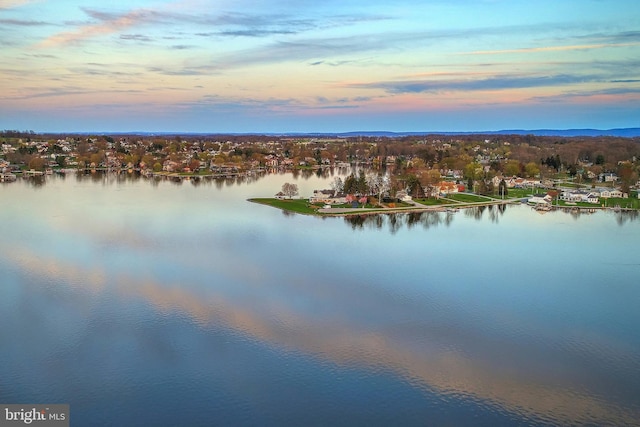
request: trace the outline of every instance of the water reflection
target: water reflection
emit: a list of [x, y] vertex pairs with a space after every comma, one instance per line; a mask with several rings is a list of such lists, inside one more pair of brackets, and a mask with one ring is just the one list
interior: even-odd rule
[[[449, 323], [447, 311], [435, 301], [426, 304], [404, 298], [392, 298], [375, 288], [367, 288], [367, 293], [356, 287], [327, 283], [324, 289], [319, 289], [312, 283], [281, 281], [283, 287], [271, 290], [291, 293], [295, 300], [315, 300], [337, 311], [329, 318], [319, 318], [315, 310], [298, 310], [294, 304], [277, 302], [271, 298], [259, 304], [252, 298], [240, 299], [220, 289], [212, 289], [205, 293], [199, 288], [159, 280], [152, 277], [138, 278], [131, 272], [115, 275], [98, 268], [88, 269], [53, 258], [45, 258], [26, 249], [16, 248], [12, 254], [12, 262], [30, 275], [56, 277], [59, 284], [72, 283], [78, 286], [74, 303], [75, 307], [92, 306], [95, 299], [102, 301], [112, 292], [133, 302], [143, 299], [160, 313], [163, 319], [182, 319], [186, 315], [198, 325], [205, 328], [227, 327], [246, 337], [267, 343], [273, 348], [304, 353], [344, 367], [367, 367], [375, 372], [392, 371], [419, 387], [437, 391], [451, 399], [477, 400], [489, 406], [495, 405], [532, 423], [606, 425], [637, 425], [636, 412], [612, 397], [603, 396], [575, 386], [573, 375], [589, 375], [585, 372], [556, 373], [552, 378], [539, 376], [530, 346], [507, 340], [494, 349], [479, 335], [484, 332], [471, 324]], [[636, 357], [619, 348], [607, 347], [604, 342], [598, 354], [608, 360], [629, 360], [632, 368]], [[546, 348], [557, 357], [567, 357], [580, 361], [586, 349], [574, 343], [567, 348], [568, 356], [558, 352], [556, 346], [562, 343], [547, 342]], [[388, 320], [373, 328], [360, 320], [357, 315], [366, 308], [373, 309], [380, 318]], [[245, 282], [247, 292], [259, 292], [267, 278], [259, 274], [255, 281]], [[505, 369], [503, 365], [514, 358], [535, 371]], [[415, 313], [418, 309], [431, 314], [413, 318], [406, 313]], [[511, 324], [524, 334], [527, 326]], [[158, 357], [153, 346], [149, 357]], [[357, 296], [358, 305], [351, 304]]]
[[74, 176], [77, 182], [95, 182], [124, 183], [145, 180], [155, 184], [164, 181], [175, 184], [180, 185], [185, 181], [189, 181], [195, 186], [208, 182], [214, 182], [217, 188], [223, 188], [224, 186], [245, 185], [253, 183], [272, 175], [290, 176], [295, 180], [299, 179], [308, 180], [312, 178], [319, 179], [327, 179], [335, 174], [342, 175], [347, 175], [351, 169], [344, 167], [323, 167], [312, 169], [299, 169], [287, 170], [278, 168], [254, 170], [244, 173], [237, 173], [195, 176], [171, 174], [160, 174], [142, 173], [137, 170], [79, 170], [71, 172], [56, 173], [54, 177], [43, 175], [25, 176], [24, 180], [35, 187], [43, 186], [49, 179], [59, 179], [63, 181], [69, 176]]
[[617, 222], [619, 226], [623, 226], [624, 225], [628, 222], [637, 221], [640, 216], [640, 211], [636, 210], [631, 210], [633, 211], [625, 211], [615, 212], [614, 214]]
[[573, 207], [563, 208], [555, 209], [554, 212], [570, 216], [574, 221], [578, 221], [581, 217], [599, 214], [607, 214], [613, 216], [618, 226], [623, 226], [627, 223], [637, 221], [640, 217], [640, 210], [613, 210], [609, 209], [605, 210], [599, 209], [589, 209]]
[[32, 175], [34, 176], [30, 176], [24, 177], [24, 178], [27, 183], [34, 188], [39, 188], [43, 187], [46, 181], [46, 179], [44, 175]]
[[351, 226], [352, 230], [361, 229], [376, 229], [380, 230], [386, 227], [391, 234], [394, 234], [405, 227], [409, 229], [420, 226], [425, 230], [442, 225], [449, 227], [454, 220], [457, 212], [450, 212], [428, 211], [426, 210], [421, 212], [399, 213], [376, 214], [349, 215], [344, 217], [344, 221]]
[[[7, 213], [3, 218], [13, 225], [0, 243], [0, 266], [9, 266], [0, 291], [1, 344], [9, 343], [15, 330], [4, 321], [7, 317], [20, 327], [58, 316], [61, 325], [52, 336], [34, 334], [55, 344], [53, 353], [37, 339], [25, 340], [22, 349], [6, 344], [4, 352], [41, 370], [50, 387], [73, 383], [64, 373], [88, 372], [103, 364], [105, 354], [78, 353], [77, 337], [68, 331], [82, 330], [81, 342], [100, 349], [117, 348], [110, 356], [127, 356], [121, 366], [140, 368], [127, 370], [119, 391], [134, 382], [145, 393], [156, 389], [168, 371], [201, 393], [223, 389], [213, 377], [181, 375], [186, 371], [202, 367], [189, 358], [200, 343], [214, 340], [215, 331], [223, 330], [234, 339], [258, 343], [246, 366], [261, 366], [265, 352], [285, 358], [292, 353], [306, 360], [304, 370], [293, 373], [284, 362], [273, 371], [254, 369], [252, 383], [264, 387], [276, 377], [285, 390], [289, 384], [285, 378], [299, 373], [315, 387], [319, 376], [334, 389], [345, 388], [344, 373], [351, 371], [365, 372], [365, 379], [349, 390], [368, 399], [370, 389], [385, 395], [392, 410], [402, 406], [381, 382], [385, 375], [420, 392], [422, 407], [437, 406], [430, 396], [449, 402], [444, 411], [476, 406], [509, 414], [518, 424], [585, 425], [633, 425], [638, 420], [638, 342], [623, 336], [628, 324], [635, 331], [637, 316], [620, 316], [625, 302], [638, 300], [634, 279], [606, 269], [610, 282], [592, 279], [597, 268], [586, 257], [571, 275], [589, 270], [572, 284], [564, 278], [548, 284], [558, 257], [544, 257], [550, 246], [535, 246], [538, 230], [527, 235], [528, 245], [501, 252], [505, 239], [492, 240], [486, 225], [499, 219], [504, 230], [521, 220], [554, 225], [554, 213], [541, 218], [525, 207], [509, 207], [510, 215], [499, 207], [442, 212], [433, 211], [318, 219], [263, 209], [266, 215], [238, 219], [239, 212], [213, 217], [206, 188], [220, 188], [215, 201], [234, 194], [242, 203], [245, 193], [225, 190], [224, 185], [255, 184], [260, 178], [200, 179], [197, 192], [185, 182], [179, 191], [145, 191], [146, 181], [133, 191], [117, 191], [120, 183], [145, 179], [130, 174], [104, 177], [81, 193], [82, 209], [72, 208], [77, 187], [68, 181], [61, 186], [66, 204], [30, 217]], [[513, 253], [535, 253], [537, 265], [545, 265], [545, 276], [530, 274], [523, 262], [503, 263], [522, 266], [523, 270], [494, 269], [494, 260], [506, 260]], [[237, 358], [230, 345], [202, 350], [202, 365]], [[105, 207], [117, 200], [119, 208], [94, 218], [90, 196], [105, 196]], [[559, 228], [561, 247], [577, 235], [592, 233], [592, 216], [582, 230], [572, 224], [566, 234]], [[172, 348], [172, 364], [156, 372], [147, 367], [163, 357], [161, 348]], [[595, 258], [601, 259], [610, 253], [631, 258], [614, 239]], [[194, 214], [184, 221], [183, 199], [158, 204], [177, 195], [186, 195]], [[91, 393], [101, 389], [103, 376], [85, 378]], [[37, 318], [13, 308], [29, 305], [43, 308]], [[197, 345], [171, 346], [198, 330]], [[102, 333], [119, 320], [125, 338]], [[310, 389], [301, 399], [331, 399]], [[131, 213], [119, 206], [133, 207], [141, 203], [153, 208]], [[342, 239], [347, 228], [358, 230], [358, 239]], [[24, 190], [27, 207], [42, 203]], [[572, 270], [571, 257], [563, 258], [563, 271]], [[400, 239], [391, 237], [405, 227], [412, 230]], [[434, 231], [428, 245], [420, 228]], [[0, 394], [8, 395], [16, 389], [10, 381]], [[510, 228], [520, 237], [530, 226]], [[96, 175], [88, 173], [80, 178], [92, 184]], [[131, 355], [141, 360], [139, 366], [126, 359]], [[240, 400], [250, 401], [249, 393], [242, 390]], [[71, 302], [58, 307], [56, 297]], [[353, 409], [334, 403], [346, 413]], [[17, 372], [9, 362], [4, 370]], [[278, 411], [288, 411], [288, 400]], [[278, 173], [271, 178], [291, 179]], [[150, 329], [164, 333], [145, 334]]]

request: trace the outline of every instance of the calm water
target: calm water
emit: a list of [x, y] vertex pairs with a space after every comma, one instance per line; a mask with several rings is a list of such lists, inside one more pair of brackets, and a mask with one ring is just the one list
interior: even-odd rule
[[640, 257], [640, 221], [635, 217], [603, 212], [578, 216], [557, 212], [541, 215], [524, 206], [434, 214], [367, 217], [353, 220], [287, 215], [275, 209], [246, 202], [247, 197], [275, 195], [285, 181], [297, 183], [305, 197], [315, 188], [327, 188], [330, 177], [271, 175], [255, 182], [176, 183], [96, 175], [85, 179], [50, 177], [43, 186], [28, 180], [0, 186], [0, 403], [70, 403], [72, 425], [154, 425], [159, 426], [252, 425], [432, 425], [436, 426], [557, 425], [640, 425]]

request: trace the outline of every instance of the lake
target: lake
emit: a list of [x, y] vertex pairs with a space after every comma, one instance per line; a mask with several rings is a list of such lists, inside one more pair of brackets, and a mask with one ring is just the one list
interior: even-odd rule
[[26, 179], [0, 186], [0, 403], [70, 403], [71, 425], [207, 426], [212, 425], [451, 426], [640, 425], [640, 260], [638, 253], [640, 226], [637, 215], [606, 212], [579, 215], [562, 212], [539, 213], [526, 206], [462, 210], [458, 212], [324, 218], [291, 214], [245, 201], [251, 197], [272, 197], [285, 182], [297, 183], [302, 197], [329, 186], [330, 175], [280, 173], [241, 181], [155, 181], [128, 175], [51, 176], [44, 182]]

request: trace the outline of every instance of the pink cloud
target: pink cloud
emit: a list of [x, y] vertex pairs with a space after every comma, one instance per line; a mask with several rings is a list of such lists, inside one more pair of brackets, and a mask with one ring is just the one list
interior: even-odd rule
[[122, 15], [109, 14], [94, 12], [86, 12], [95, 18], [101, 19], [98, 23], [83, 26], [74, 31], [58, 33], [44, 40], [40, 44], [41, 47], [52, 47], [76, 43], [103, 35], [110, 34], [151, 21], [156, 20], [158, 13], [147, 9], [137, 9]]

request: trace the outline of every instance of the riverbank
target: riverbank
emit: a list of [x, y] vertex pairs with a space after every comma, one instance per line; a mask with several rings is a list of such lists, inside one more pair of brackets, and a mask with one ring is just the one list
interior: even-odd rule
[[614, 207], [606, 207], [595, 205], [568, 205], [554, 206], [548, 205], [543, 209], [539, 206], [525, 203], [522, 198], [504, 199], [489, 199], [484, 201], [466, 202], [452, 201], [452, 203], [433, 205], [422, 204], [414, 201], [410, 206], [394, 207], [383, 206], [379, 207], [324, 207], [324, 205], [310, 203], [307, 199], [252, 198], [247, 201], [274, 207], [289, 212], [317, 216], [379, 215], [380, 214], [401, 213], [432, 212], [455, 212], [462, 209], [513, 204], [526, 204], [532, 208], [541, 211], [552, 211], [556, 210], [569, 211], [586, 211], [591, 212], [599, 210], [622, 211], [636, 211], [637, 209]]
[[454, 212], [460, 209], [493, 205], [517, 204], [521, 203], [521, 199], [508, 199], [504, 200], [494, 199], [489, 199], [485, 201], [467, 202], [459, 202], [453, 201], [447, 204], [429, 205], [423, 204], [416, 202], [411, 202], [410, 206], [394, 207], [389, 207], [385, 206], [379, 207], [324, 207], [324, 205], [311, 203], [306, 199], [287, 199], [265, 198], [253, 198], [248, 201], [273, 207], [283, 210], [307, 215], [324, 216], [372, 215], [392, 213], [409, 213], [430, 211], [433, 212]]

